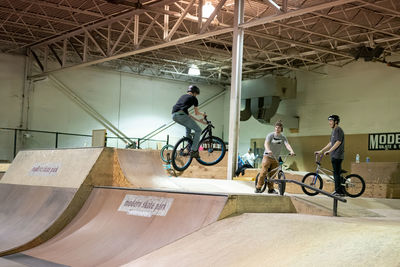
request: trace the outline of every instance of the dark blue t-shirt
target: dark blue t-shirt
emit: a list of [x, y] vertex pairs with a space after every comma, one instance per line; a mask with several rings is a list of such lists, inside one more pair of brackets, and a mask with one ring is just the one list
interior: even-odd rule
[[196, 97], [192, 95], [188, 94], [185, 94], [180, 97], [175, 105], [173, 106], [172, 113], [174, 113], [181, 110], [188, 114], [188, 109], [193, 106], [198, 107], [198, 101]]

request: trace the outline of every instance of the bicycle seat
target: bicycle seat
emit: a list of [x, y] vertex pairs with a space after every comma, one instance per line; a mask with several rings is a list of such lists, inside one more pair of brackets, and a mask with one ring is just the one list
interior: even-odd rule
[[342, 169], [341, 172], [341, 174], [347, 173], [347, 171]]

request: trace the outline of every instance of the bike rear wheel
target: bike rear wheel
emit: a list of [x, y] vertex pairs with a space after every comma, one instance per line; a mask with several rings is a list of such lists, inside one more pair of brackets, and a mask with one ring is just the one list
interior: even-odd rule
[[187, 137], [182, 137], [176, 144], [173, 149], [171, 161], [173, 166], [175, 170], [179, 171], [183, 171], [187, 169], [192, 161], [192, 157], [190, 157], [190, 153], [192, 144], [192, 140], [191, 139]]
[[361, 196], [364, 193], [366, 185], [362, 177], [356, 174], [350, 174], [344, 178], [345, 180], [344, 188], [345, 192], [348, 196], [353, 198]]
[[[313, 173], [308, 173], [303, 177], [302, 182], [303, 183], [316, 188], [321, 189], [323, 188], [323, 183], [322, 179], [319, 174]], [[304, 193], [310, 196], [314, 196], [320, 193], [311, 189], [309, 189], [303, 186], [301, 187]]]
[[283, 196], [285, 192], [286, 186], [286, 179], [283, 171], [280, 170], [278, 173], [278, 187], [280, 195]]
[[[261, 188], [261, 193], [265, 191], [266, 190], [267, 182], [265, 178], [263, 186]], [[255, 179], [255, 187], [257, 187], [258, 181], [260, 174], [261, 173], [258, 173]]]
[[164, 146], [163, 146], [160, 152], [160, 154], [162, 161], [166, 163], [170, 163], [171, 161], [172, 156], [172, 152], [174, 148], [174, 146], [170, 145], [166, 145]]
[[226, 148], [225, 144], [222, 139], [219, 138], [214, 136], [209, 136], [211, 137], [207, 137], [201, 141], [200, 140], [199, 147], [199, 152], [200, 158], [196, 159], [200, 164], [208, 166], [214, 165], [221, 161], [223, 158], [226, 152]]

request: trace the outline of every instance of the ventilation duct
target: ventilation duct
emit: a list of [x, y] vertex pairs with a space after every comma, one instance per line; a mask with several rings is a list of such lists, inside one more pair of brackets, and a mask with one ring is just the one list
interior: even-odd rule
[[241, 112], [240, 117], [240, 121], [247, 121], [252, 115], [255, 119], [264, 124], [271, 124], [271, 118], [275, 116], [281, 100], [285, 99], [296, 98], [296, 79], [278, 76], [272, 76], [270, 77], [264, 77], [260, 79], [252, 80], [247, 80], [242, 82], [242, 89], [241, 93], [242, 97], [242, 104], [245, 104], [244, 108]]
[[267, 97], [263, 97], [253, 98], [251, 100], [251, 112], [254, 118], [260, 122], [261, 123], [266, 124], [270, 124], [270, 120], [275, 114], [279, 106], [281, 99], [279, 96], [265, 96]]
[[245, 121], [249, 119], [250, 119], [251, 115], [252, 115], [251, 108], [251, 99], [242, 99], [241, 101], [242, 107], [244, 103], [245, 108], [244, 109], [240, 111], [240, 119], [241, 121]]

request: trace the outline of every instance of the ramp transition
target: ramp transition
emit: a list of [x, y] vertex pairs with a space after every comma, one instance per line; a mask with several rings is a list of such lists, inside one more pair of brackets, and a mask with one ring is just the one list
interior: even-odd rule
[[[24, 252], [23, 255], [59, 264], [71, 266], [120, 266], [151, 252], [195, 231], [217, 220], [227, 200], [227, 196], [215, 195], [182, 194], [176, 193], [100, 188], [94, 188], [90, 196], [78, 214], [68, 226], [52, 239], [41, 245]], [[147, 200], [149, 206], [153, 200], [154, 211], [156, 209], [157, 203], [171, 204], [168, 209], [164, 209], [165, 214], [157, 215], [146, 214], [140, 207], [144, 205]], [[131, 206], [131, 211], [120, 210], [124, 206]], [[22, 258], [20, 253], [16, 260]], [[135, 206], [139, 206], [139, 210], [135, 210]], [[125, 201], [130, 196], [130, 202]], [[14, 260], [9, 255], [8, 260]]]

